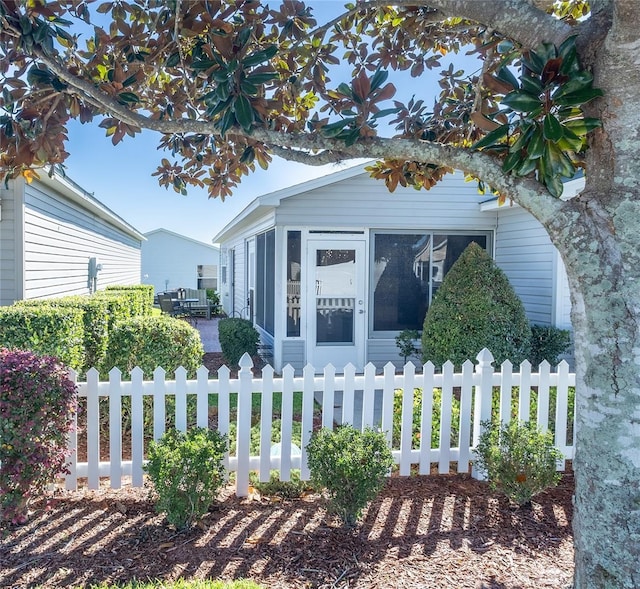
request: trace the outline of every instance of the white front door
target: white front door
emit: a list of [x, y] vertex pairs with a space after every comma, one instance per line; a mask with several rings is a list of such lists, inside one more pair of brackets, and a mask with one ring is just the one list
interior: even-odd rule
[[320, 371], [330, 362], [340, 373], [348, 362], [354, 365], [360, 371], [364, 368], [366, 323], [365, 308], [365, 241], [320, 239], [308, 241], [307, 260], [308, 276], [307, 287], [307, 362], [313, 365], [316, 371]]

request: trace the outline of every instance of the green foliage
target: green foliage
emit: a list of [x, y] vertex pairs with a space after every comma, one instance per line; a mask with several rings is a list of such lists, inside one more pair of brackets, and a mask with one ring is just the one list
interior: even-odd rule
[[[433, 393], [431, 443], [431, 448], [440, 448], [440, 431], [442, 392], [441, 388], [434, 388]], [[414, 389], [413, 396], [412, 427], [412, 448], [420, 448], [420, 441], [422, 402], [423, 389]], [[393, 448], [399, 448], [401, 439], [402, 409], [402, 390], [397, 390], [394, 395], [393, 412], [393, 425], [392, 442]], [[460, 400], [453, 395], [452, 404], [450, 448], [458, 445], [460, 411]]]
[[495, 264], [485, 250], [475, 243], [471, 243], [465, 250], [447, 273], [425, 317], [422, 338], [422, 350], [423, 362], [432, 361], [438, 368], [449, 359], [458, 367], [467, 359], [474, 361], [478, 353], [485, 347], [492, 351], [497, 366], [508, 359], [517, 365], [528, 357], [531, 333], [524, 308], [505, 275]]
[[554, 447], [553, 435], [549, 432], [542, 432], [533, 422], [520, 422], [513, 420], [508, 424], [501, 427], [495, 422], [488, 421], [481, 423], [484, 429], [476, 449], [475, 466], [486, 474], [492, 488], [500, 490], [514, 503], [520, 506], [530, 503], [532, 497], [546, 489], [557, 484], [561, 475], [556, 469], [556, 462], [563, 457], [562, 453]]
[[167, 521], [179, 529], [190, 527], [204, 515], [217, 495], [224, 482], [224, 457], [227, 447], [226, 438], [217, 432], [204, 428], [193, 428], [184, 433], [174, 429], [167, 431], [157, 443], [152, 441], [149, 447], [148, 462], [145, 468], [154, 487], [157, 498], [156, 508], [160, 512], [165, 512]]
[[[508, 91], [500, 103], [502, 108], [488, 117], [495, 128], [474, 144], [473, 148], [505, 154], [502, 171], [519, 176], [527, 176], [534, 173], [554, 196], [559, 197], [562, 193], [562, 178], [572, 178], [584, 164], [583, 155], [587, 147], [587, 133], [601, 125], [600, 120], [584, 116], [582, 107], [593, 99], [603, 95], [602, 91], [593, 87], [593, 74], [581, 69], [575, 44], [575, 37], [570, 37], [558, 47], [545, 43], [521, 57], [522, 71], [519, 83], [506, 66], [485, 80], [488, 86], [495, 91]], [[507, 52], [513, 52], [513, 46], [508, 46]]]
[[391, 451], [387, 445], [385, 434], [368, 428], [361, 432], [351, 426], [339, 426], [335, 431], [325, 428], [313, 433], [307, 448], [309, 466], [314, 486], [326, 488], [329, 495], [331, 508], [338, 514], [345, 526], [354, 526], [368, 502], [376, 497], [384, 485], [386, 477], [393, 463]]
[[284, 499], [295, 499], [300, 497], [309, 489], [310, 485], [300, 479], [300, 471], [295, 469], [290, 471], [290, 481], [280, 481], [278, 471], [271, 471], [269, 482], [260, 482], [257, 473], [253, 472], [250, 473], [250, 484], [262, 495], [272, 497], [278, 497]]
[[76, 410], [76, 389], [66, 370], [55, 358], [48, 356], [39, 356], [29, 351], [0, 349], [0, 473], [0, 520], [17, 524], [26, 522], [28, 502], [35, 496], [42, 494], [55, 475], [68, 472], [66, 464], [67, 436], [73, 424], [73, 416]]
[[250, 321], [246, 319], [238, 318], [225, 318], [220, 320], [218, 325], [220, 346], [225, 359], [232, 366], [237, 365], [243, 354], [248, 353], [251, 357], [257, 353], [257, 346], [259, 339], [259, 334]]
[[134, 313], [136, 305], [132, 302], [132, 297], [120, 291], [108, 291], [98, 291], [92, 295], [92, 298], [101, 300], [106, 303], [108, 311], [108, 332], [111, 333], [116, 323], [120, 321], [134, 317]]
[[420, 350], [414, 343], [421, 337], [417, 330], [413, 330], [405, 329], [398, 334], [395, 339], [396, 346], [398, 347], [399, 353], [404, 359], [404, 363], [406, 364], [410, 356], [417, 356]]
[[111, 333], [107, 351], [101, 372], [105, 376], [111, 368], [116, 367], [121, 370], [125, 379], [129, 378], [130, 371], [137, 366], [142, 369], [146, 377], [150, 377], [155, 369], [160, 366], [171, 375], [179, 366], [183, 366], [187, 371], [189, 378], [194, 378], [197, 368], [201, 365], [204, 352], [198, 331], [184, 321], [166, 316], [147, 317], [143, 316], [128, 319], [118, 322]]
[[220, 298], [219, 294], [215, 289], [211, 288], [207, 288], [206, 291], [207, 300], [208, 300], [211, 306], [211, 314], [215, 316], [220, 314], [221, 310], [220, 303]]
[[130, 297], [133, 316], [138, 315], [151, 315], [153, 307], [154, 289], [153, 285], [141, 284], [135, 285], [110, 285], [105, 288], [105, 292], [108, 294], [118, 293]]
[[84, 335], [83, 339], [85, 356], [83, 372], [92, 367], [101, 367], [107, 349], [108, 335], [108, 319], [109, 315], [107, 302], [102, 297], [72, 296], [42, 300], [29, 300], [16, 302], [14, 306], [23, 307], [40, 307], [44, 306], [66, 308], [76, 308], [82, 310]]
[[83, 314], [82, 309], [75, 307], [54, 307], [47, 305], [32, 307], [14, 305], [6, 307], [0, 307], [0, 346], [28, 350], [37, 354], [48, 355], [56, 357], [65, 365], [79, 372], [85, 364]]
[[534, 325], [531, 328], [532, 333], [531, 342], [531, 350], [529, 358], [533, 367], [537, 368], [542, 361], [547, 360], [552, 366], [556, 366], [559, 361], [559, 356], [567, 352], [571, 344], [571, 336], [569, 331], [552, 326]]

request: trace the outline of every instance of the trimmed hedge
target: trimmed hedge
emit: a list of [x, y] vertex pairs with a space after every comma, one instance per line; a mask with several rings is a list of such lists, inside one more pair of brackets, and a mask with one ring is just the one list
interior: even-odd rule
[[475, 243], [471, 243], [465, 250], [447, 273], [425, 317], [422, 339], [423, 362], [432, 361], [437, 367], [450, 360], [458, 367], [467, 359], [474, 361], [478, 353], [484, 348], [489, 348], [495, 359], [495, 365], [499, 365], [507, 359], [517, 365], [529, 356], [531, 331], [523, 306], [502, 270], [498, 268], [485, 250]]
[[219, 339], [223, 355], [228, 364], [232, 366], [236, 366], [244, 353], [254, 356], [257, 352], [257, 347], [260, 337], [257, 331], [249, 320], [240, 318], [225, 318], [220, 320], [218, 325]]
[[181, 320], [164, 316], [147, 317], [143, 316], [122, 320], [115, 325], [110, 335], [107, 351], [101, 372], [104, 378], [114, 366], [120, 369], [124, 379], [130, 379], [129, 373], [136, 365], [141, 368], [146, 378], [150, 378], [157, 367], [162, 367], [170, 376], [180, 365], [186, 369], [189, 378], [194, 378], [196, 371], [202, 363], [204, 351], [198, 330]]
[[5, 348], [27, 350], [40, 355], [52, 356], [56, 358], [68, 367], [80, 372], [85, 365], [83, 310], [78, 307], [57, 307], [46, 305], [31, 307], [14, 305], [6, 307], [0, 307], [0, 346]]
[[85, 363], [83, 367], [84, 372], [92, 367], [100, 367], [106, 353], [108, 338], [109, 313], [107, 301], [102, 298], [90, 297], [78, 295], [53, 299], [17, 301], [14, 306], [31, 308], [47, 306], [51, 307], [80, 309], [83, 314]]
[[108, 294], [122, 294], [129, 297], [132, 308], [132, 316], [136, 316], [141, 315], [148, 316], [152, 314], [153, 307], [154, 289], [153, 285], [141, 284], [135, 285], [110, 285], [106, 287], [104, 292]]

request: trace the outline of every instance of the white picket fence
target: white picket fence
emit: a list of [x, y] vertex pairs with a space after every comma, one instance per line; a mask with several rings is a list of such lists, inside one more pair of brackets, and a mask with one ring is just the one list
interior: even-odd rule
[[[162, 368], [155, 369], [152, 380], [145, 380], [139, 367], [131, 371], [131, 381], [122, 381], [120, 370], [113, 368], [107, 381], [100, 381], [96, 369], [89, 370], [86, 381], [77, 382], [79, 400], [85, 398], [81, 432], [72, 433], [69, 440], [71, 455], [70, 474], [66, 476], [65, 487], [71, 490], [77, 488], [78, 480], [86, 477], [89, 489], [99, 488], [101, 477], [108, 477], [111, 488], [119, 488], [125, 480], [133, 486], [142, 486], [145, 443], [143, 432], [143, 396], [153, 397], [153, 438], [158, 440], [164, 431], [168, 398], [175, 399], [175, 428], [185, 431], [188, 425], [188, 398], [195, 399], [195, 425], [208, 428], [210, 400], [217, 398], [217, 429], [223, 434], [229, 434], [232, 413], [230, 403], [231, 396], [237, 394], [236, 424], [237, 432], [235, 449], [224, 459], [227, 469], [236, 473], [236, 495], [247, 496], [250, 470], [258, 471], [261, 481], [267, 481], [272, 470], [278, 470], [281, 480], [289, 480], [291, 469], [299, 469], [303, 480], [310, 479], [305, 449], [314, 426], [334, 427], [337, 422], [380, 428], [392, 445], [394, 396], [401, 395], [402, 413], [397, 447], [391, 447], [401, 476], [409, 475], [414, 464], [420, 474], [429, 474], [435, 462], [439, 473], [449, 473], [454, 462], [458, 472], [468, 472], [474, 446], [479, 439], [482, 421], [490, 419], [492, 410], [492, 394], [499, 395], [499, 411], [502, 422], [509, 421], [513, 395], [518, 395], [518, 419], [528, 421], [533, 392], [537, 397], [537, 424], [546, 428], [549, 424], [550, 390], [554, 391], [556, 401], [554, 433], [556, 445], [566, 459], [573, 459], [573, 440], [567, 440], [567, 429], [574, 417], [568, 415], [569, 387], [575, 387], [575, 378], [564, 361], [553, 371], [545, 361], [534, 374], [528, 361], [524, 362], [516, 373], [508, 360], [496, 373], [492, 365], [493, 357], [487, 349], [477, 356], [477, 366], [468, 360], [458, 374], [448, 362], [438, 374], [431, 363], [425, 364], [420, 372], [409, 362], [400, 375], [392, 363], [387, 364], [380, 375], [370, 363], [360, 375], [351, 364], [339, 375], [331, 364], [318, 375], [312, 366], [305, 367], [302, 376], [295, 376], [294, 368], [287, 366], [278, 377], [270, 366], [265, 366], [259, 379], [252, 375], [252, 361], [246, 353], [241, 360], [238, 378], [231, 379], [228, 367], [220, 368], [217, 379], [210, 379], [206, 367], [198, 369], [196, 380], [188, 380], [186, 370], [179, 367], [173, 380], [168, 380]], [[100, 398], [108, 398], [109, 461], [100, 461]], [[251, 455], [252, 394], [260, 393], [260, 450], [258, 455]], [[273, 392], [282, 393], [280, 452], [275, 452], [272, 444]], [[434, 389], [441, 390], [439, 447], [431, 447]], [[122, 399], [131, 397], [130, 455], [123, 457], [123, 448], [129, 448], [129, 439], [123, 446]], [[302, 393], [301, 439], [295, 439], [292, 432], [294, 393]], [[421, 389], [419, 441], [413, 441], [414, 396]], [[80, 463], [77, 458], [79, 435], [86, 436], [86, 459]], [[454, 396], [460, 407], [458, 423], [451, 423]], [[451, 445], [451, 430], [457, 425], [456, 445]], [[335, 407], [336, 398], [341, 398], [341, 405]], [[564, 462], [557, 467], [564, 470]]]

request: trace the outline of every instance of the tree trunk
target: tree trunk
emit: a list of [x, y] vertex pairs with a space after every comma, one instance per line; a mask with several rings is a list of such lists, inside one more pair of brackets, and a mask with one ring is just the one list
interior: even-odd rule
[[616, 3], [609, 34], [593, 58], [595, 85], [603, 89], [605, 96], [594, 104], [595, 114], [602, 120], [603, 128], [595, 133], [593, 144], [588, 154], [586, 188], [582, 195], [566, 203], [561, 217], [547, 227], [566, 263], [572, 295], [572, 321], [575, 335], [577, 436], [574, 466], [576, 477], [574, 532], [576, 552], [575, 589], [640, 588], [640, 157], [640, 118], [637, 113], [640, 93], [640, 69], [638, 65], [638, 28], [640, 20], [636, 2], [621, 0]]

